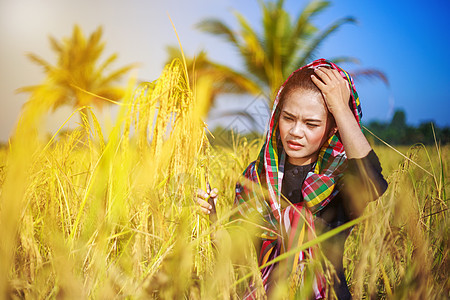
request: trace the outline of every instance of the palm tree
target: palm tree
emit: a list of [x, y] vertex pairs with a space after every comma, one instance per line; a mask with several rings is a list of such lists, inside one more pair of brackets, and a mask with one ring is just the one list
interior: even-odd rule
[[[297, 68], [313, 60], [322, 42], [343, 25], [357, 22], [353, 17], [340, 18], [324, 29], [320, 30], [312, 24], [312, 19], [330, 5], [330, 1], [310, 1], [294, 20], [283, 7], [284, 1], [280, 0], [273, 2], [265, 2], [261, 0], [260, 3], [262, 11], [262, 33], [258, 33], [240, 13], [234, 12], [239, 24], [239, 31], [234, 31], [226, 24], [219, 20], [214, 18], [203, 20], [198, 24], [198, 28], [203, 31], [220, 37], [234, 46], [243, 60], [246, 70], [242, 72], [221, 66], [221, 72], [229, 74], [225, 75], [234, 78], [232, 83], [241, 82], [247, 82], [240, 87], [250, 86], [249, 93], [256, 94], [263, 93], [272, 106], [273, 96], [285, 78]], [[359, 74], [380, 78], [387, 82], [385, 76], [378, 70], [362, 70]], [[337, 63], [346, 62], [358, 62], [354, 57], [339, 57], [331, 60]]]
[[100, 108], [106, 103], [111, 103], [107, 100], [118, 101], [124, 96], [124, 89], [116, 83], [135, 66], [131, 64], [109, 72], [110, 65], [119, 57], [116, 53], [110, 55], [107, 59], [100, 63], [99, 60], [106, 44], [101, 40], [102, 34], [102, 28], [98, 27], [87, 39], [83, 34], [79, 26], [75, 25], [71, 37], [63, 39], [62, 42], [58, 41], [53, 37], [49, 37], [52, 50], [57, 54], [57, 62], [53, 65], [33, 53], [29, 53], [28, 56], [31, 61], [43, 67], [46, 79], [41, 85], [29, 86], [18, 89], [18, 92], [29, 92], [31, 93], [44, 86], [52, 93], [52, 98], [51, 108], [54, 110], [63, 105], [70, 105], [77, 108], [93, 105]]

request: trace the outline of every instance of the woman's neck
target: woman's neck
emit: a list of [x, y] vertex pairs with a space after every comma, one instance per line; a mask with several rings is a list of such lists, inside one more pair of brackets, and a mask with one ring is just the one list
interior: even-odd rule
[[289, 161], [286, 161], [285, 167], [285, 171], [286, 170], [294, 168], [309, 169], [314, 165], [315, 161], [307, 164], [297, 165], [299, 164], [293, 164]]
[[317, 157], [311, 158], [296, 158], [288, 157], [287, 161], [292, 165], [297, 166], [303, 166], [310, 165], [316, 162], [317, 161]]

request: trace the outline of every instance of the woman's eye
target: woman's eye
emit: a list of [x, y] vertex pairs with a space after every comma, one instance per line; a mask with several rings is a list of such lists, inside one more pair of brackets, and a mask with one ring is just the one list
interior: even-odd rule
[[307, 123], [307, 126], [314, 128], [314, 127], [318, 127], [319, 125], [311, 123]]
[[290, 120], [290, 121], [294, 119], [288, 116], [283, 116], [283, 119], [286, 120]]

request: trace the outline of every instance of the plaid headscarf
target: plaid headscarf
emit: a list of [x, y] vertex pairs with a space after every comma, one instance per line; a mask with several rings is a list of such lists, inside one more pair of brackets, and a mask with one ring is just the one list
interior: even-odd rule
[[[281, 110], [279, 104], [281, 91], [292, 76], [298, 71], [304, 68], [328, 67], [338, 70], [342, 77], [347, 80], [351, 88], [350, 99], [349, 103], [356, 119], [360, 125], [362, 114], [359, 99], [352, 79], [348, 73], [333, 63], [324, 59], [319, 59], [293, 72], [280, 88], [275, 99], [266, 139], [257, 160], [248, 166], [243, 175], [254, 184], [238, 184], [236, 188], [236, 195], [235, 204], [238, 208], [240, 216], [245, 218], [256, 211], [262, 217], [261, 221], [267, 229], [261, 234], [262, 244], [259, 256], [259, 265], [262, 266], [281, 254], [299, 246], [315, 237], [313, 215], [325, 207], [337, 194], [336, 182], [341, 177], [346, 166], [346, 155], [342, 144], [336, 133], [330, 137], [321, 148], [313, 170], [308, 173], [302, 187], [303, 202], [283, 206], [281, 191], [286, 154], [281, 143], [278, 123]], [[316, 258], [315, 249], [310, 248], [306, 251], [300, 252], [283, 263], [290, 274], [290, 280], [293, 291], [301, 285], [302, 275], [306, 260]], [[316, 272], [313, 286], [316, 298], [325, 298], [325, 280], [322, 274]], [[266, 290], [269, 276], [275, 266], [273, 264], [262, 269], [262, 277]], [[263, 186], [268, 189], [268, 198], [261, 200]], [[252, 298], [251, 292], [248, 296]]]

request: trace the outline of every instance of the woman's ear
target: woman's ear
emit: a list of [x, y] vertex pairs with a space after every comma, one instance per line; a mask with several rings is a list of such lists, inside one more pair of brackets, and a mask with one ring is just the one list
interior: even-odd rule
[[328, 137], [329, 138], [333, 136], [338, 130], [335, 120], [333, 116], [329, 111], [328, 114], [328, 120], [327, 120], [329, 128]]
[[335, 126], [330, 129], [328, 138], [332, 137], [335, 133], [336, 135], [337, 130], [338, 130], [337, 126]]

